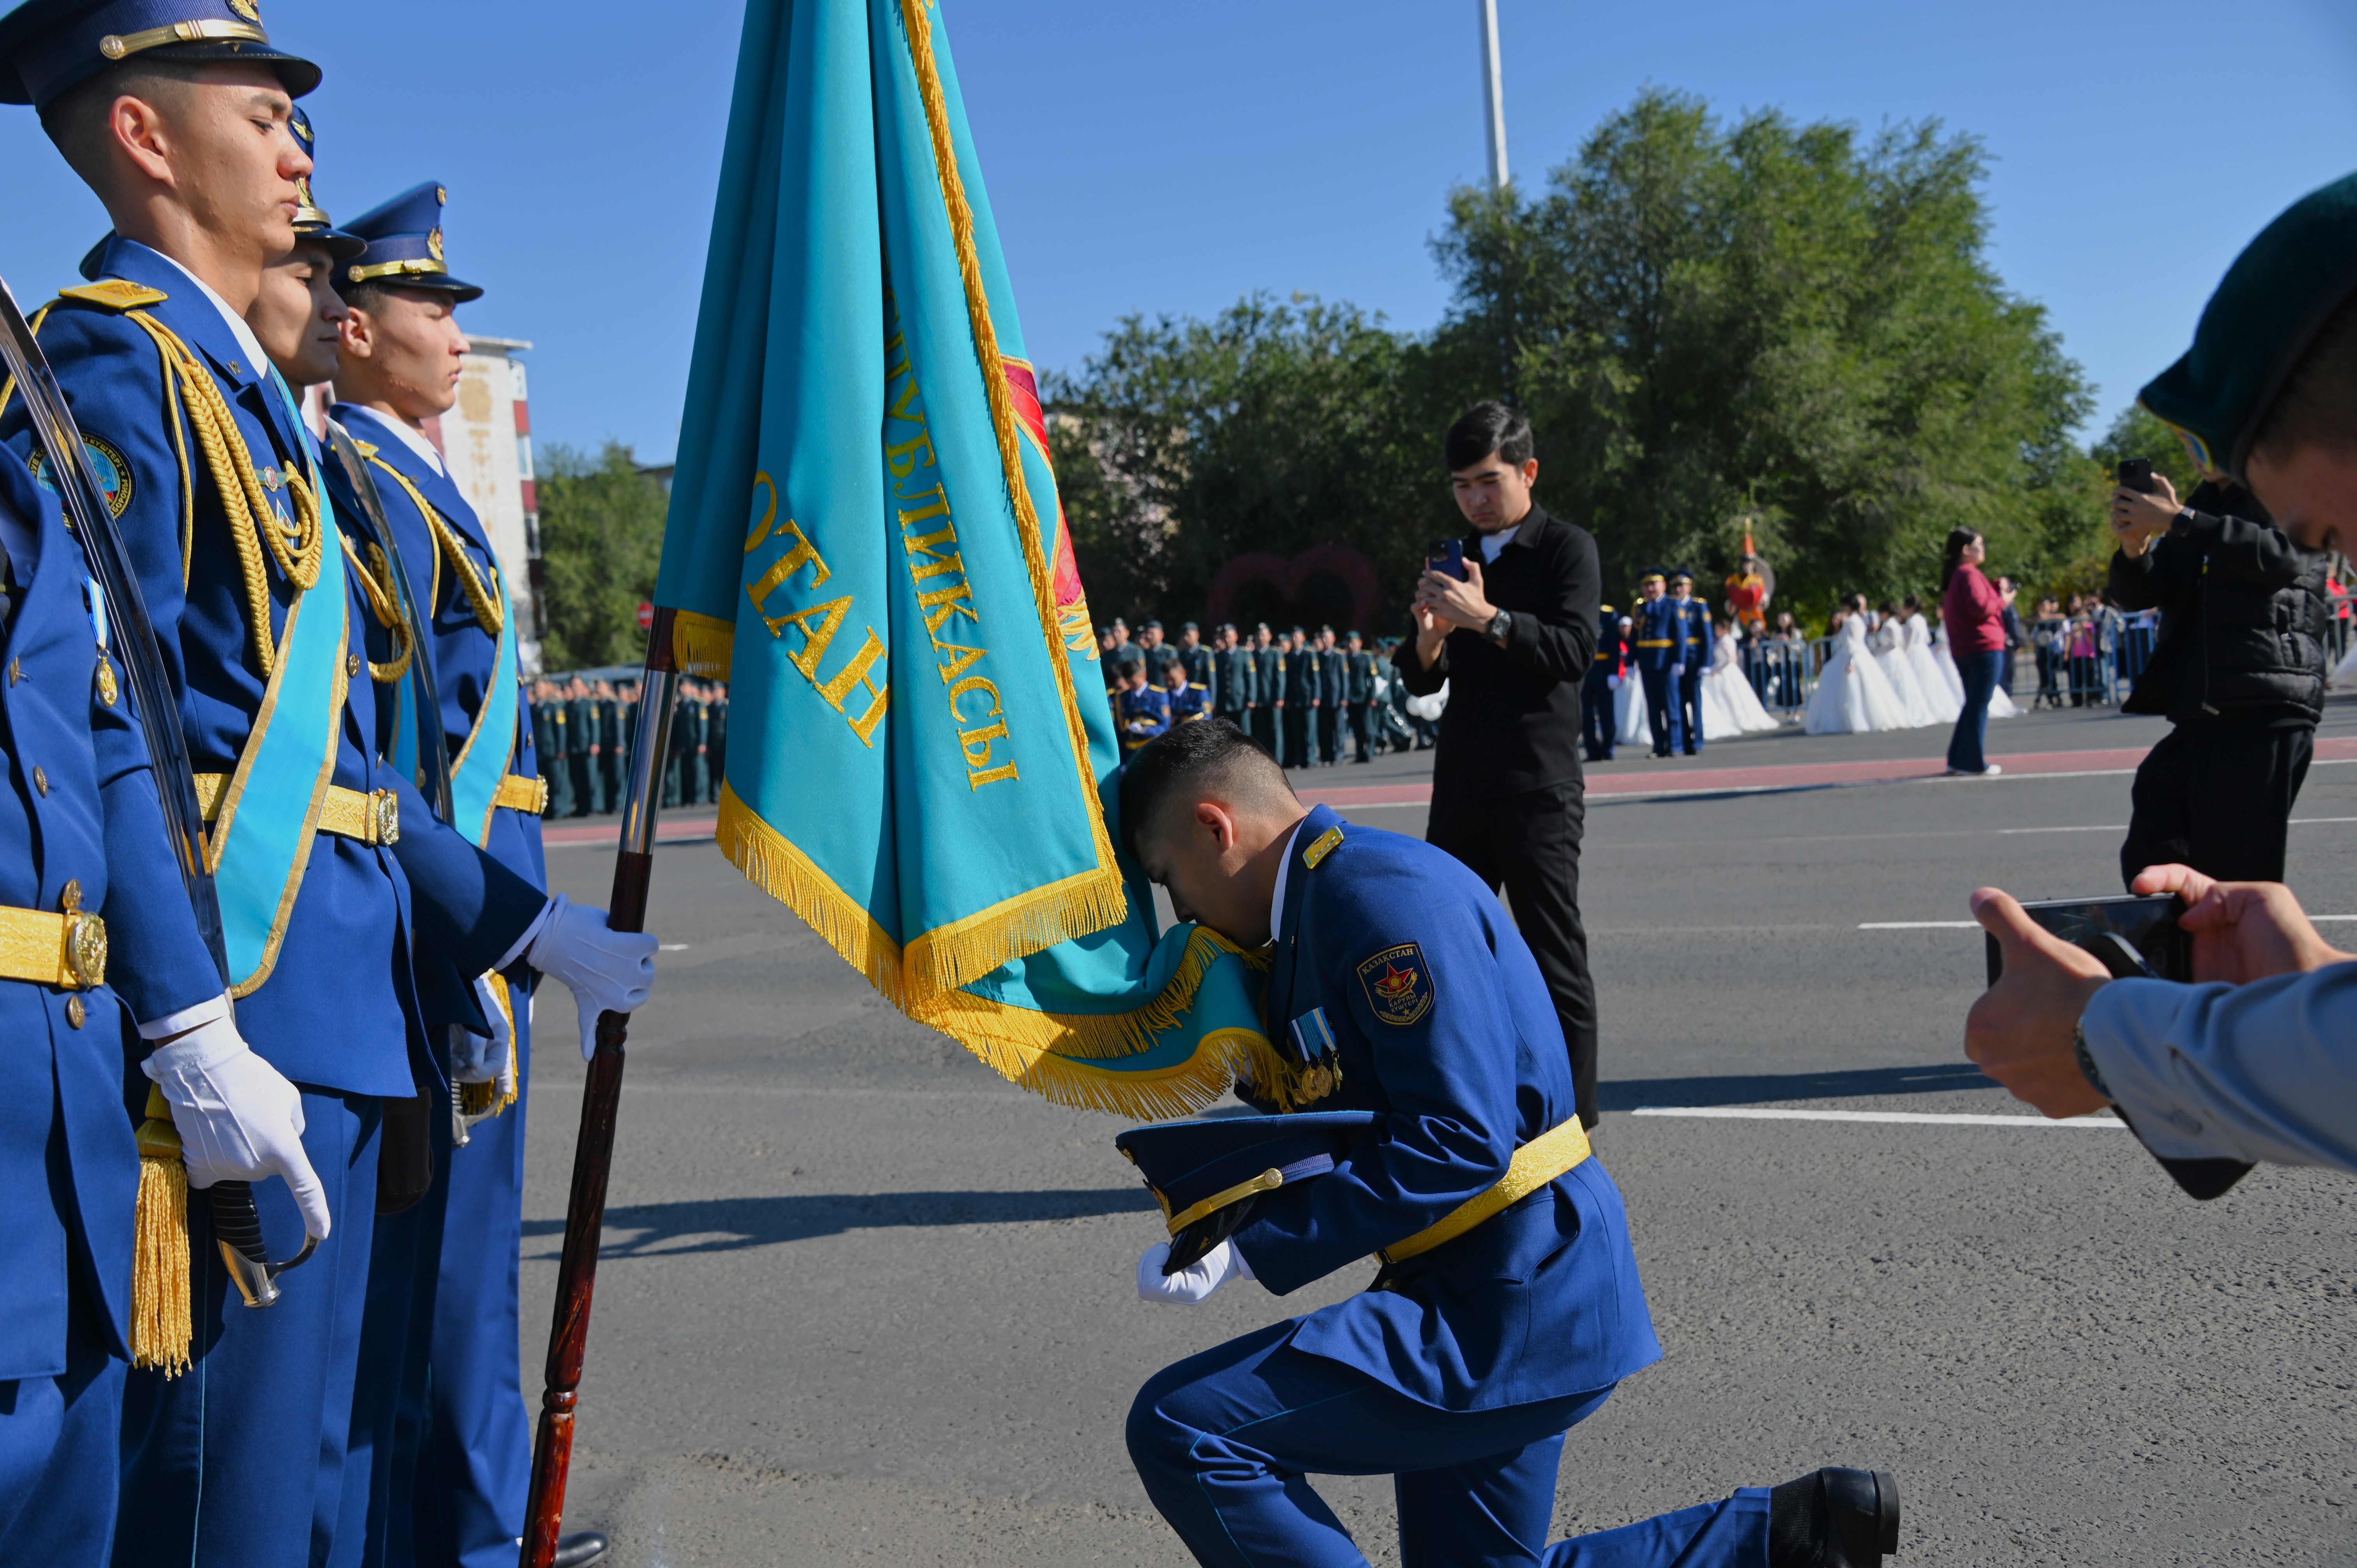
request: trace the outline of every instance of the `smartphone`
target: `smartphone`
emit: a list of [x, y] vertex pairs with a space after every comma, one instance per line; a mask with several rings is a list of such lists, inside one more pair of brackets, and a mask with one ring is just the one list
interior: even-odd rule
[[2119, 486], [2146, 494], [2154, 493], [2152, 464], [2148, 458], [2122, 458], [2117, 467], [2116, 482]]
[[[2191, 980], [2190, 940], [2177, 922], [2183, 907], [2176, 894], [2147, 896], [2126, 895], [2026, 903], [2022, 908], [2033, 922], [2065, 941], [2079, 945], [2125, 943], [2127, 952], [2119, 954], [2123, 961], [2137, 962], [2147, 977], [2184, 982]], [[2002, 950], [1994, 934], [1986, 937], [1987, 980], [1994, 985], [2002, 972]]]
[[1427, 569], [1461, 580], [1467, 580], [1462, 540], [1454, 538], [1432, 543], [1427, 558]]

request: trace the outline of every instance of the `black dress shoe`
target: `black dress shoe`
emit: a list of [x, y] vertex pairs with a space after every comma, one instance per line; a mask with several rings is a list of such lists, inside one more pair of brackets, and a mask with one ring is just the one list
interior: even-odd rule
[[1890, 1473], [1840, 1467], [1829, 1467], [1772, 1488], [1769, 1556], [1770, 1568], [1879, 1568], [1885, 1555], [1897, 1553], [1900, 1514], [1897, 1482]]
[[552, 1568], [587, 1568], [603, 1559], [609, 1550], [609, 1540], [598, 1531], [583, 1531], [561, 1538], [552, 1560]]

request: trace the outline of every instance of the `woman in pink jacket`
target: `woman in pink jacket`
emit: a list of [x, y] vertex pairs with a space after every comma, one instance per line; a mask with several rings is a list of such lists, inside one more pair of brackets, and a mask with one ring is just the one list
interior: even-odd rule
[[2001, 592], [1979, 570], [1986, 550], [1981, 533], [1960, 527], [1950, 533], [1945, 551], [1943, 577], [1943, 621], [1964, 688], [1964, 709], [1957, 720], [1947, 754], [1948, 772], [1953, 775], [1996, 776], [2002, 768], [1986, 760], [1984, 747], [1991, 693], [2003, 673], [2006, 644], [2002, 616], [2014, 596], [2011, 588]]

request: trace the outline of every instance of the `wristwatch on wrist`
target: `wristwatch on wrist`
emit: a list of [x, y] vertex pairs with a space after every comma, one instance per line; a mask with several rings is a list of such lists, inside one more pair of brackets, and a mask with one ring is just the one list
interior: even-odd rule
[[2115, 1098], [2110, 1091], [2092, 1057], [2083, 1031], [2083, 1021], [2074, 1026], [2073, 1051], [2078, 1068], [2090, 1086], [2106, 1101], [2115, 1102]]
[[1499, 609], [1487, 624], [1485, 630], [1488, 637], [1501, 645], [1507, 642], [1512, 621], [1512, 614], [1510, 610]]

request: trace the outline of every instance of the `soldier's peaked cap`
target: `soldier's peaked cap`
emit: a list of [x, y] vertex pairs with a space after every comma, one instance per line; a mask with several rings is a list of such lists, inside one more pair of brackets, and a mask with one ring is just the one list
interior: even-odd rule
[[290, 96], [301, 97], [317, 86], [323, 73], [316, 64], [273, 45], [262, 22], [259, 0], [29, 0], [0, 18], [0, 102], [45, 106], [112, 65], [135, 58], [197, 63], [257, 62], [271, 67]]
[[1242, 1116], [1141, 1126], [1116, 1134], [1114, 1146], [1134, 1162], [1165, 1209], [1172, 1234], [1229, 1205], [1265, 1191], [1328, 1174], [1373, 1128], [1378, 1117], [1372, 1112], [1329, 1112], [1263, 1116]]
[[333, 280], [340, 292], [371, 283], [450, 293], [456, 305], [481, 296], [483, 289], [449, 274], [446, 261], [441, 213], [448, 193], [439, 181], [425, 181], [396, 196], [344, 226], [366, 242], [366, 249], [357, 259], [338, 264]]
[[333, 261], [342, 263], [356, 258], [366, 249], [367, 242], [358, 235], [336, 228], [328, 213], [317, 206], [312, 195], [317, 156], [315, 130], [307, 113], [297, 105], [290, 115], [290, 129], [301, 148], [315, 161], [313, 173], [296, 181], [300, 202], [294, 220], [299, 240], [325, 243]]
[[2140, 391], [2139, 403], [2186, 437], [2203, 468], [2240, 478], [2267, 413], [2316, 337], [2333, 314], [2357, 292], [2357, 174], [2349, 175], [2303, 197], [2271, 221], [2238, 255], [2203, 309], [2190, 350]]

